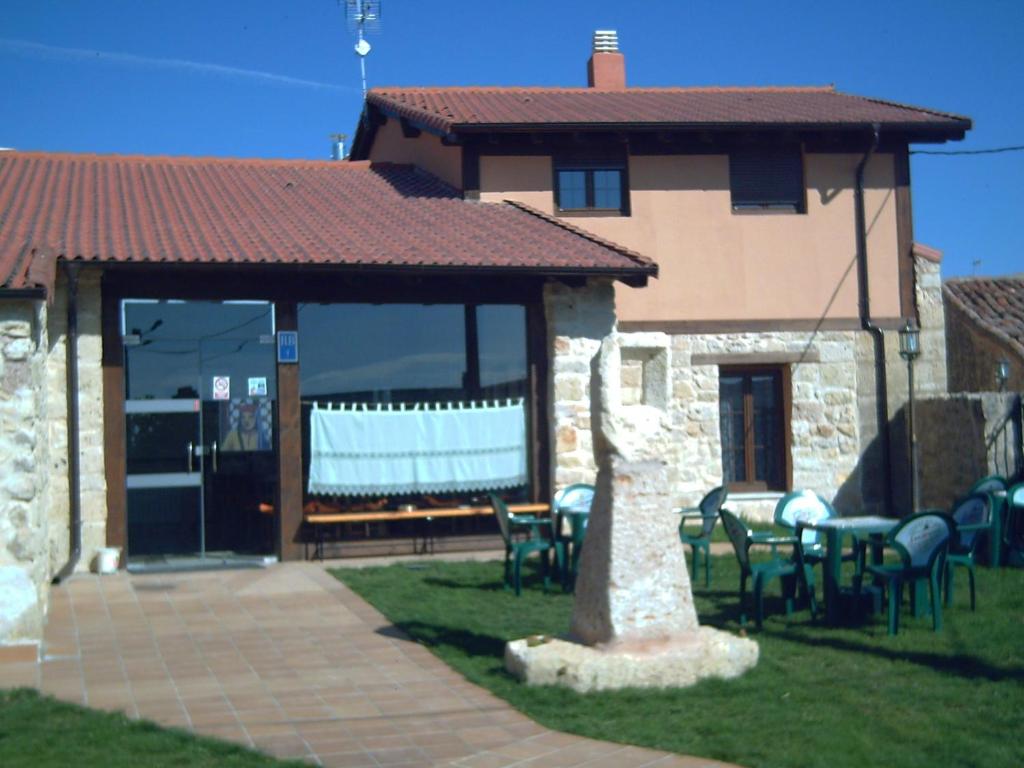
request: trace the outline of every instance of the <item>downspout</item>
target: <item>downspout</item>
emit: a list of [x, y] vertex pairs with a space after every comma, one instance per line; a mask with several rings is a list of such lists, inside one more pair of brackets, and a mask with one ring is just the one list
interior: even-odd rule
[[81, 524], [79, 430], [79, 414], [78, 391], [79, 387], [78, 364], [78, 288], [79, 264], [64, 262], [65, 272], [67, 279], [67, 322], [65, 342], [66, 356], [67, 434], [70, 530], [69, 560], [53, 578], [53, 583], [58, 584], [72, 574], [81, 556]]
[[874, 322], [871, 315], [867, 247], [867, 238], [864, 196], [864, 171], [879, 144], [880, 125], [876, 123], [871, 126], [872, 134], [871, 143], [856, 168], [855, 198], [856, 244], [858, 266], [859, 310], [862, 329], [870, 333], [873, 341], [876, 391], [876, 415], [881, 453], [883, 492], [883, 510], [887, 517], [891, 514], [893, 484], [890, 449], [890, 439], [884, 333]]

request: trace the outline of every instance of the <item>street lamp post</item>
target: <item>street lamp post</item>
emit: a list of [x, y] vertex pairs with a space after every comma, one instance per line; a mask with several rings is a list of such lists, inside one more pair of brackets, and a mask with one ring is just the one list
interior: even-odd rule
[[914, 428], [914, 380], [913, 375], [915, 359], [920, 355], [920, 331], [908, 318], [904, 325], [899, 331], [899, 348], [900, 356], [907, 362], [908, 380], [908, 448], [910, 464], [910, 494], [914, 513], [920, 509], [916, 434]]

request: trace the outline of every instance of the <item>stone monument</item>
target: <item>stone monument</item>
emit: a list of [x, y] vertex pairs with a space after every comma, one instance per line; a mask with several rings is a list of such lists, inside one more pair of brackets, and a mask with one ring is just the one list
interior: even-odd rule
[[[683, 687], [705, 677], [735, 677], [756, 664], [759, 649], [754, 641], [699, 625], [683, 549], [669, 491], [672, 456], [685, 437], [673, 425], [670, 410], [671, 347], [668, 336], [660, 333], [612, 334], [604, 338], [598, 358], [596, 385], [598, 396], [592, 407], [595, 458], [598, 467], [596, 490], [581, 558], [569, 639], [535, 637], [509, 642], [505, 654], [506, 668], [526, 683], [562, 685], [580, 691], [638, 687]], [[623, 371], [639, 374], [639, 397], [623, 398]]]

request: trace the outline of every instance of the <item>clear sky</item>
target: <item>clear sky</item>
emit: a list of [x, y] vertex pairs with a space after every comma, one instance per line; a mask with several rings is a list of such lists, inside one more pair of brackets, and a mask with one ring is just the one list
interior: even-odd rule
[[[752, 1], [668, 0], [466, 0], [440, 3], [421, 0], [384, 0], [381, 29], [368, 38], [374, 48], [367, 60], [370, 85], [585, 85], [591, 36], [594, 29], [618, 29], [629, 84], [638, 86], [835, 84], [840, 90], [971, 116], [976, 126], [964, 142], [916, 148], [958, 150], [1024, 145], [1024, 3], [1020, 0]], [[326, 158], [332, 132], [353, 133], [361, 106], [359, 70], [343, 3], [333, 0], [4, 0], [0, 20], [0, 146], [54, 151], [253, 157]], [[1024, 151], [994, 155], [912, 157], [915, 239], [945, 251], [944, 276], [1020, 273], [1024, 267]]]

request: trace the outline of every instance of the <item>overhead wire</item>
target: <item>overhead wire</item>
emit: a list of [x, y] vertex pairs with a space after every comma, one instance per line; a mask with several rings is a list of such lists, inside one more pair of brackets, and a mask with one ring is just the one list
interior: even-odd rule
[[1019, 151], [1024, 151], [1024, 145], [975, 150], [912, 150], [909, 154], [934, 155], [971, 155], [994, 154]]

